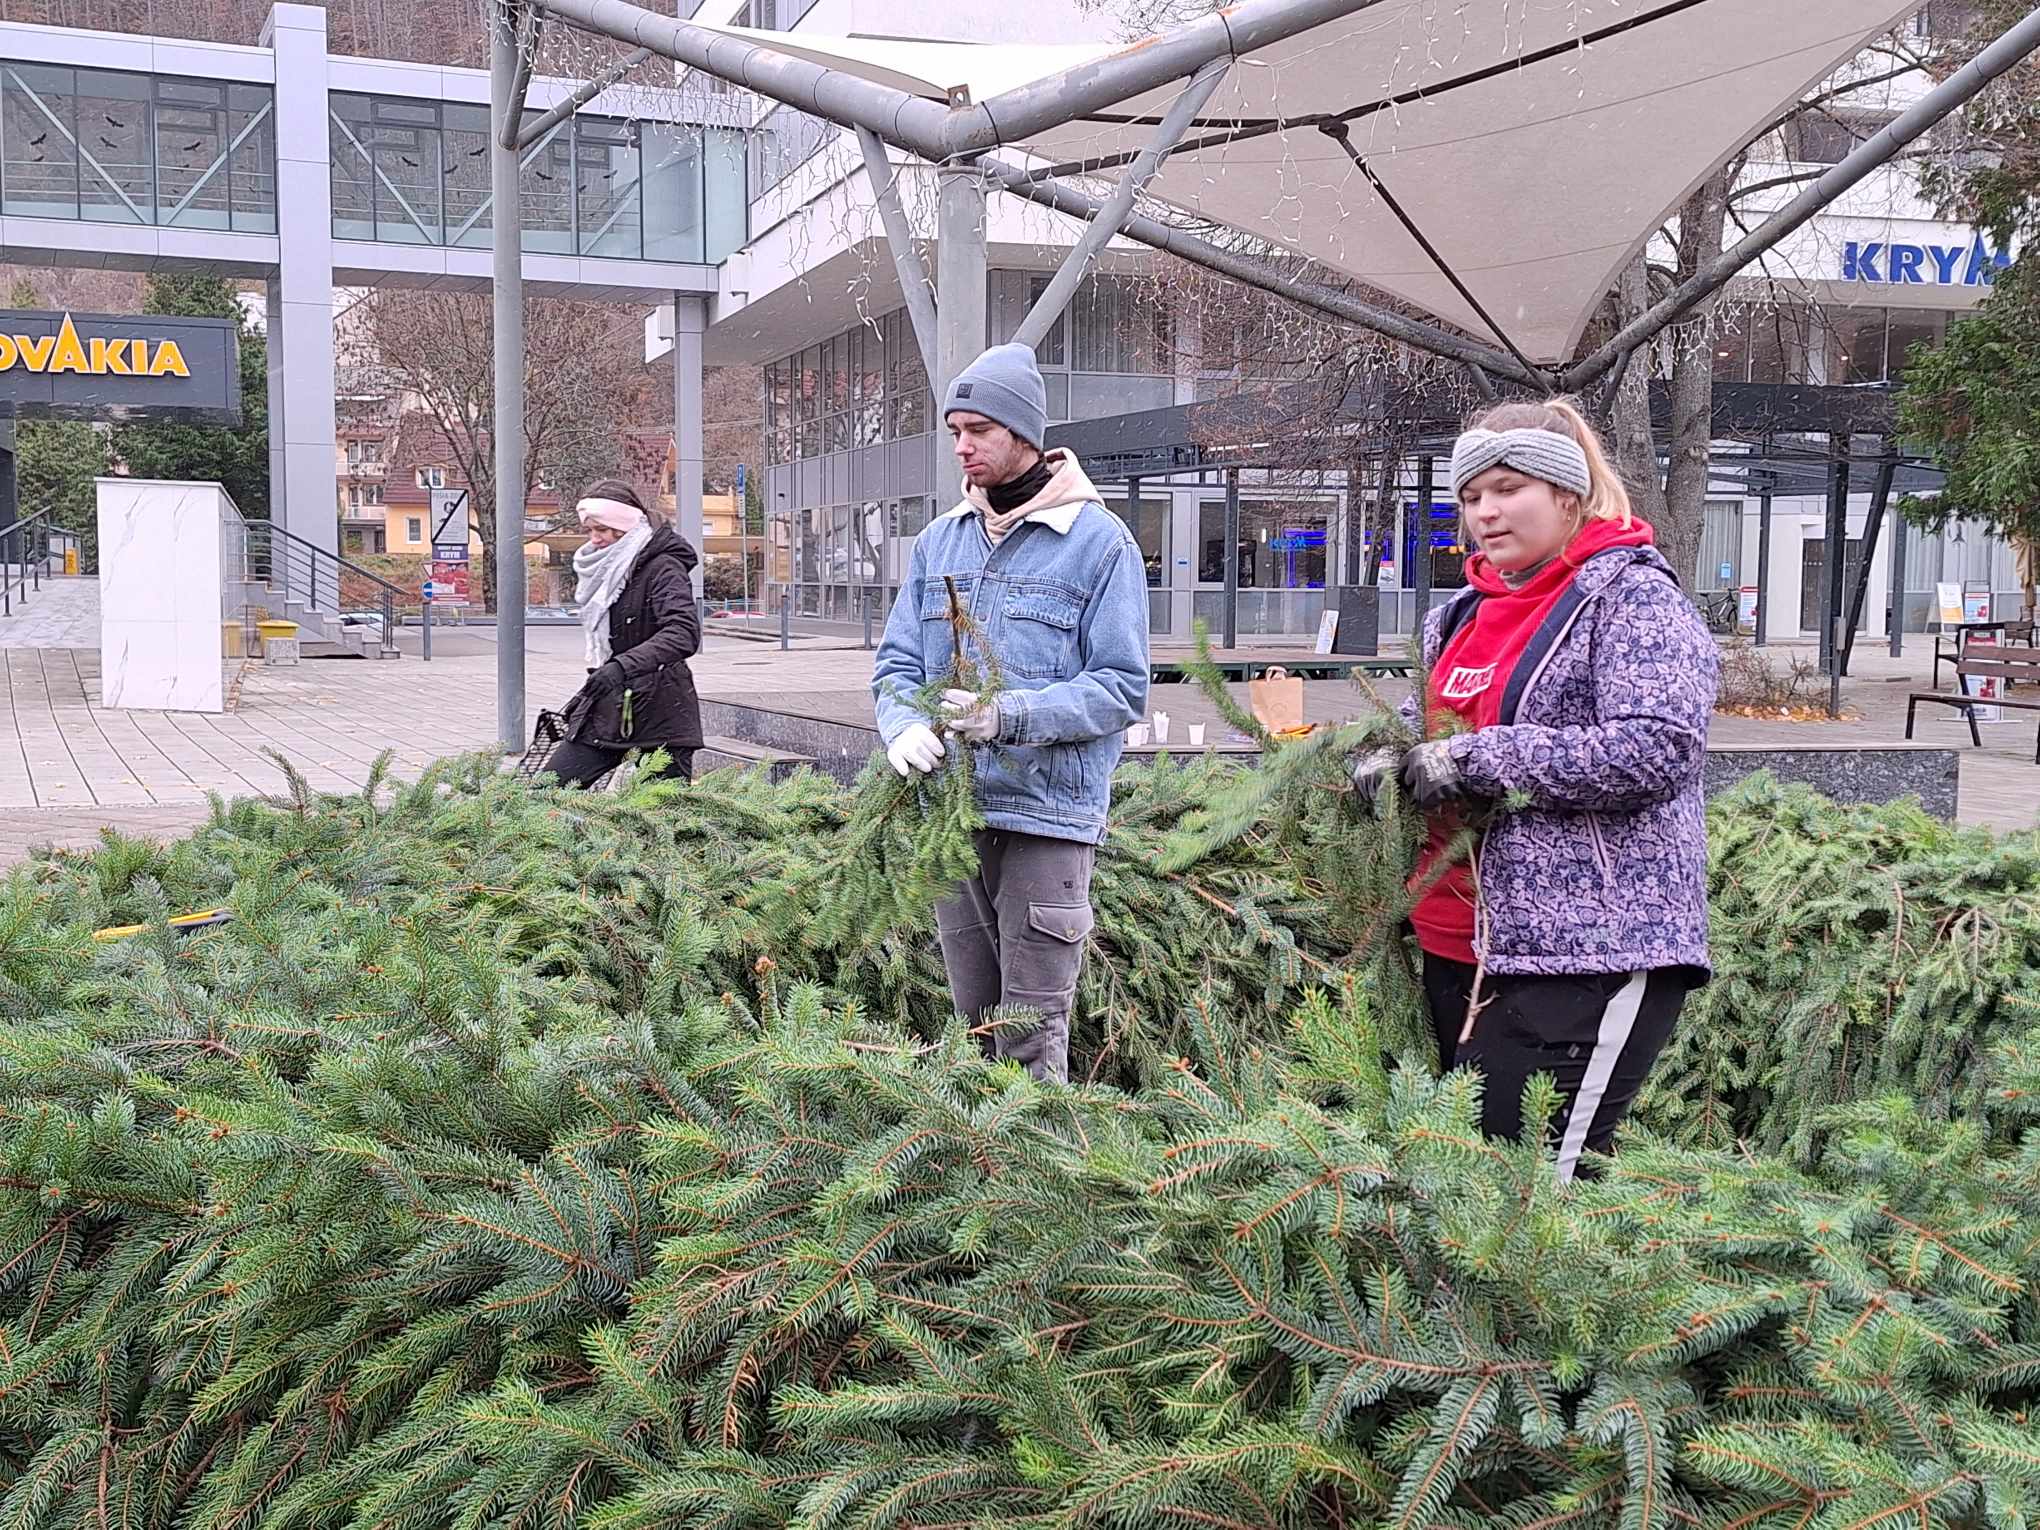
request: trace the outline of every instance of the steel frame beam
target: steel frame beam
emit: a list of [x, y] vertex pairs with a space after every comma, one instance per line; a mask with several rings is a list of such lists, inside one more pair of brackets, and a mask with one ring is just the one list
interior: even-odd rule
[[[1047, 109], [1041, 93], [1051, 82], [1039, 82], [978, 105], [949, 106], [760, 45], [646, 10], [626, 0], [535, 0], [554, 17], [600, 35], [638, 46], [852, 130], [865, 128], [883, 141], [939, 164], [1068, 120]], [[1230, 58], [1377, 4], [1380, 0], [1244, 0], [1241, 4], [1141, 47], [1100, 60], [1086, 70], [1082, 88], [1057, 97], [1071, 113], [1096, 110], [1189, 76], [1217, 58]], [[1503, 351], [1329, 288], [1304, 282], [1153, 219], [1131, 213], [1120, 232], [1130, 239], [1432, 354], [1481, 366], [1497, 379], [1536, 389], [1546, 382]], [[1031, 182], [1028, 173], [986, 158], [980, 162], [1003, 189], [1087, 222], [1097, 217], [1101, 202], [1069, 186]]]
[[515, 67], [510, 92], [511, 112], [498, 124], [498, 141], [501, 147], [514, 151], [520, 147], [522, 116], [529, 86], [535, 67], [542, 13], [531, 5], [518, 5], [518, 0], [497, 0], [514, 27]]
[[528, 147], [547, 132], [606, 90], [617, 84], [634, 68], [654, 56], [652, 49], [641, 46], [600, 74], [586, 81], [560, 102], [520, 129], [515, 146], [520, 150]]
[[923, 261], [899, 196], [897, 174], [879, 137], [867, 127], [854, 128], [862, 152], [865, 175], [874, 193], [926, 374], [931, 381], [936, 377], [939, 347], [938, 308]]
[[1608, 343], [1564, 373], [1563, 386], [1574, 393], [1593, 383], [1624, 355], [1690, 315], [1744, 269], [1895, 156], [1909, 144], [1958, 109], [2040, 47], [2040, 8], [2035, 9], [1984, 48], [1977, 56], [1811, 184], [1789, 203], [1622, 329]]
[[[533, 0], [550, 14], [591, 32], [639, 46], [847, 128], [866, 128], [879, 138], [937, 163], [968, 156], [1099, 111], [1184, 77], [1219, 58], [1233, 58], [1375, 5], [1381, 0], [1248, 0], [1066, 75], [1029, 83], [979, 104], [960, 99], [949, 106], [645, 9], [626, 0]], [[1588, 388], [1637, 346], [1684, 318], [1741, 270], [2040, 46], [2040, 11], [2033, 12], [1748, 236], [1558, 379], [1567, 392]], [[1553, 380], [1497, 349], [1332, 289], [1291, 281], [1247, 258], [1150, 219], [1130, 216], [1121, 232], [1131, 239], [1434, 355], [1480, 366], [1495, 380], [1543, 389]], [[1087, 221], [1096, 217], [1099, 201], [1064, 185], [987, 161], [987, 169], [1006, 190]]]
[[1212, 60], [1199, 68], [1169, 108], [1149, 143], [1136, 156], [1016, 330], [1014, 341], [1036, 349], [1067, 307], [1092, 263], [1125, 223], [1139, 194], [1147, 187], [1232, 67], [1230, 56]]
[[524, 515], [526, 439], [524, 425], [524, 296], [522, 274], [519, 128], [523, 104], [522, 36], [513, 0], [499, 0], [489, 11], [493, 135], [490, 145], [492, 219], [493, 471], [496, 498], [493, 549], [497, 614], [497, 699], [499, 744], [505, 754], [521, 753], [526, 741]]

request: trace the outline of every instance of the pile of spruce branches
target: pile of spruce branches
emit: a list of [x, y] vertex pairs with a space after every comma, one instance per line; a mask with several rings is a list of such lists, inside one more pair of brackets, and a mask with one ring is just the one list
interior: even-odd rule
[[[235, 803], [187, 841], [41, 859], [0, 883], [0, 1526], [441, 1527], [1454, 1526], [1863, 1530], [2024, 1525], [2040, 1500], [2040, 1139], [2033, 910], [2040, 847], [1753, 782], [1714, 806], [1717, 983], [1696, 997], [1637, 1132], [1596, 1182], [1561, 1187], [1541, 1147], [1481, 1140], [1474, 1081], [1431, 1076], [1396, 993], [1393, 919], [1414, 826], [1345, 811], [1340, 739], [1318, 739], [1248, 775], [1213, 762], [1122, 773], [1070, 1089], [989, 1063], [946, 1005], [920, 893], [846, 891], [840, 852], [872, 802], [815, 778], [634, 784], [615, 796], [526, 791], [476, 760], [350, 796]], [[224, 902], [234, 921], [178, 935], [165, 916]], [[900, 812], [884, 854], [913, 865], [916, 812]], [[862, 900], [840, 930], [821, 918], [822, 898]]]

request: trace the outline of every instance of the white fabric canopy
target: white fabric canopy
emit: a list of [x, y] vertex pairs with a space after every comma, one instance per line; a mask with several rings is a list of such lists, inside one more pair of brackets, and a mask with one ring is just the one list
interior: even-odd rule
[[[1827, 75], [1917, 8], [1917, 0], [1387, 0], [1235, 62], [1189, 139], [1276, 119], [1293, 124], [1266, 135], [1176, 153], [1150, 188], [1153, 196], [1200, 217], [1256, 235], [1409, 302], [1484, 339], [1511, 342], [1540, 364], [1565, 359], [1618, 272], [1700, 181]], [[992, 47], [751, 32], [753, 41], [936, 100], [965, 84], [977, 103], [1110, 52], [1092, 47]], [[1178, 85], [1096, 118], [1059, 127], [1018, 146], [1055, 163], [1124, 154], [1143, 146]], [[1352, 144], [1382, 185], [1377, 190], [1335, 140], [1295, 118], [1344, 116]], [[1492, 323], [1438, 269], [1453, 270]], [[1434, 262], [1403, 218], [1436, 250]]]

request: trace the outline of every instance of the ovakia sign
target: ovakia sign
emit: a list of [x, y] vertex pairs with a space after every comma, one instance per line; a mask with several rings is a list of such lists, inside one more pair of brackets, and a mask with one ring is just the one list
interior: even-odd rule
[[146, 336], [123, 338], [92, 337], [88, 342], [80, 339], [72, 316], [66, 313], [55, 335], [12, 335], [0, 332], [0, 373], [19, 366], [28, 372], [189, 378], [192, 374], [177, 338], [158, 338], [153, 342]]
[[63, 417], [116, 420], [159, 420], [238, 425], [241, 420], [238, 327], [230, 320], [155, 316], [125, 316], [0, 310], [0, 412], [26, 417]]

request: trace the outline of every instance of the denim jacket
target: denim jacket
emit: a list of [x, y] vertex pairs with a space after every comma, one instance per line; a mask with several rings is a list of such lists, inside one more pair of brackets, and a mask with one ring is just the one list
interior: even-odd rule
[[1075, 460], [1066, 457], [1025, 520], [994, 546], [970, 500], [932, 522], [919, 536], [875, 661], [873, 685], [879, 731], [887, 744], [923, 716], [910, 704], [914, 691], [949, 671], [954, 643], [946, 575], [1003, 673], [998, 739], [975, 749], [974, 764], [978, 799], [989, 827], [1093, 844], [1104, 839], [1112, 776], [1122, 752], [1125, 728], [1144, 717], [1149, 684], [1148, 595], [1143, 560], [1124, 523], [1103, 506]]

